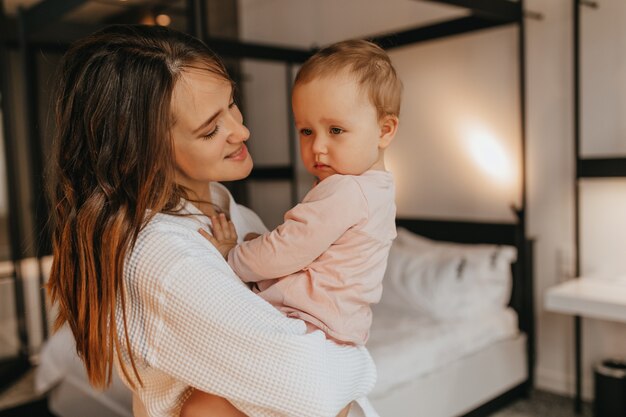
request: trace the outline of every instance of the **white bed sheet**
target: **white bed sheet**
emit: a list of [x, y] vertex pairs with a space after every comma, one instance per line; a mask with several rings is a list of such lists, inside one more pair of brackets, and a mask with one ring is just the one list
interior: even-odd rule
[[463, 357], [478, 351], [495, 342], [516, 337], [519, 333], [517, 313], [510, 307], [496, 313], [491, 313], [468, 320], [449, 322], [434, 322], [427, 319], [400, 313], [383, 305], [378, 305], [374, 311], [372, 327], [367, 345], [378, 368], [378, 380], [371, 397], [382, 396], [399, 386], [442, 368]]

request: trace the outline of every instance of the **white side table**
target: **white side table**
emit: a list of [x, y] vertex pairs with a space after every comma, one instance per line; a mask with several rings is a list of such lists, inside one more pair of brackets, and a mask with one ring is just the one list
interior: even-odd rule
[[570, 280], [548, 289], [545, 294], [544, 299], [545, 308], [549, 311], [592, 318], [626, 322], [626, 278], [613, 279], [601, 278], [582, 277], [578, 279]]
[[[544, 296], [544, 306], [548, 311], [584, 317], [614, 321], [626, 322], [626, 277], [613, 279], [594, 277], [583, 277], [570, 280], [550, 288], [546, 292]], [[581, 350], [580, 339], [576, 338], [576, 346], [577, 358], [575, 362], [576, 369], [577, 407], [580, 403], [582, 380]]]

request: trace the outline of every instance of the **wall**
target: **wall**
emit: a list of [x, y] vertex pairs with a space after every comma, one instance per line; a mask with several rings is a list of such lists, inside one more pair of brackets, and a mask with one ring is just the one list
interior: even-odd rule
[[[529, 158], [529, 232], [537, 238], [537, 301], [546, 288], [572, 276], [574, 269], [574, 237], [573, 199], [574, 153], [573, 142], [572, 5], [568, 2], [532, 0], [527, 3], [529, 9], [543, 12], [545, 21], [529, 22], [528, 34]], [[626, 17], [626, 4], [619, 0], [602, 0], [598, 10], [581, 7], [581, 36], [582, 151], [587, 156], [624, 154], [626, 143], [623, 139], [624, 127], [619, 116], [626, 96], [623, 71], [626, 54], [623, 22]], [[581, 184], [581, 268], [584, 275], [620, 275], [626, 271], [623, 254], [626, 246], [626, 225], [622, 214], [626, 209], [624, 180], [583, 180]], [[538, 303], [538, 353], [537, 386], [560, 392], [573, 392], [574, 371], [573, 362], [573, 321], [570, 317], [545, 312]], [[592, 394], [592, 365], [603, 357], [624, 355], [623, 347], [626, 343], [626, 325], [583, 318], [584, 396], [590, 398]]]
[[[503, 28], [397, 49], [390, 53], [404, 81], [405, 89], [400, 131], [387, 159], [398, 184], [398, 207], [400, 214], [469, 219], [511, 220], [508, 205], [519, 201], [519, 133], [517, 85], [516, 29]], [[528, 234], [536, 240], [535, 260], [537, 332], [537, 387], [551, 391], [573, 394], [573, 322], [571, 317], [544, 312], [542, 298], [545, 289], [572, 276], [574, 268], [574, 174], [572, 76], [572, 2], [563, 0], [526, 0], [526, 9], [542, 13], [544, 20], [527, 20], [527, 80]], [[300, 46], [320, 45], [346, 38], [382, 32], [416, 23], [442, 19], [450, 9], [416, 1], [316, 2], [315, 8], [310, 0], [286, 1], [240, 0], [240, 28], [243, 39]], [[621, 0], [600, 0], [600, 10], [583, 9], [583, 115], [583, 150], [587, 156], [625, 153], [623, 110], [626, 103], [626, 47], [626, 3]], [[620, 214], [626, 212], [626, 181], [584, 181], [581, 188], [583, 273], [625, 274], [626, 221]], [[591, 365], [603, 357], [624, 355], [626, 325], [584, 319], [585, 397], [591, 397]], [[483, 133], [472, 137], [495, 138], [501, 149], [498, 161], [509, 160], [498, 175], [488, 174], [472, 162], [469, 152], [461, 146], [469, 125]], [[254, 140], [268, 149], [275, 149], [270, 135], [264, 135], [264, 124], [273, 122], [272, 113], [284, 112], [281, 94], [270, 98], [277, 106], [259, 121], [248, 116]], [[274, 204], [267, 212], [276, 219], [281, 209]], [[254, 68], [247, 74], [249, 83], [254, 83]], [[281, 24], [270, 23], [270, 16]]]
[[528, 233], [536, 239], [535, 254], [535, 294], [537, 329], [537, 387], [558, 392], [573, 392], [573, 344], [572, 321], [569, 317], [545, 312], [542, 306], [542, 295], [546, 288], [570, 277], [573, 272], [574, 235], [573, 202], [573, 184], [574, 166], [572, 100], [571, 6], [569, 2], [551, 2], [534, 1], [527, 4], [528, 9], [543, 13], [544, 19], [540, 21], [528, 21], [527, 31], [528, 107], [528, 212], [529, 216]]
[[279, 44], [306, 48], [316, 45], [322, 45], [342, 39], [389, 32], [413, 27], [425, 23], [439, 21], [468, 14], [465, 11], [427, 2], [419, 2], [403, 0], [388, 0], [384, 1], [368, 0], [344, 0], [340, 1], [330, 0], [239, 0], [239, 10], [240, 38], [246, 40]]
[[[291, 0], [240, 0], [239, 9], [240, 38], [251, 42], [279, 44], [304, 49], [326, 44], [340, 39], [388, 32], [463, 15], [464, 11], [434, 4], [403, 0], [392, 0], [388, 2], [351, 0], [338, 2], [333, 0]], [[245, 120], [251, 131], [251, 138], [248, 144], [257, 166], [279, 165], [289, 163], [288, 133], [289, 123], [287, 116], [290, 106], [287, 100], [286, 82], [288, 75], [286, 66], [282, 63], [246, 60], [242, 65], [243, 75], [242, 87], [245, 99], [243, 110]], [[292, 206], [289, 184], [285, 182], [254, 182], [249, 189], [249, 202], [261, 216], [270, 228], [282, 222], [283, 213]], [[301, 165], [297, 163], [298, 199], [302, 198], [311, 185], [313, 180]], [[294, 66], [293, 75], [298, 70]]]
[[[510, 206], [520, 204], [520, 128], [518, 82], [518, 70], [515, 59], [517, 29], [503, 28], [484, 32], [394, 49], [389, 53], [405, 87], [399, 134], [387, 154], [388, 165], [396, 178], [398, 215], [403, 216], [474, 220], [514, 221]], [[490, 71], [484, 71], [483, 62], [497, 62]]]

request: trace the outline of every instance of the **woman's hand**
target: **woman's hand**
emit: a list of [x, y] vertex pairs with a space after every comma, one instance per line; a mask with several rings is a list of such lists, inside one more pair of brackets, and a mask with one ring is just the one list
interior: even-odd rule
[[211, 216], [211, 223], [212, 221], [211, 230], [214, 235], [211, 235], [202, 229], [198, 229], [198, 232], [206, 239], [215, 246], [225, 259], [226, 257], [227, 259], [229, 251], [237, 245], [237, 233], [233, 223], [226, 218], [225, 214], [221, 213], [216, 216]]
[[180, 413], [180, 417], [248, 417], [232, 405], [229, 401], [224, 398], [193, 389], [192, 393], [184, 403]]

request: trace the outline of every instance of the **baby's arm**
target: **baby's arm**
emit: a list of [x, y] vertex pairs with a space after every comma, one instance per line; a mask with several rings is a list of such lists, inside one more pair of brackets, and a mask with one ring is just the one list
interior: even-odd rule
[[204, 237], [217, 248], [224, 258], [227, 258], [229, 251], [237, 245], [237, 233], [233, 223], [226, 218], [225, 214], [221, 213], [217, 216], [211, 216], [212, 224], [211, 228], [213, 235], [211, 235], [202, 229], [197, 229], [203, 237]]
[[[206, 393], [194, 389], [192, 393], [184, 403], [180, 413], [180, 417], [248, 417], [235, 407], [227, 400], [221, 397]], [[347, 417], [350, 409], [351, 404], [350, 402], [336, 417]]]
[[264, 234], [258, 238], [238, 244], [228, 255], [228, 262], [232, 269], [246, 282], [256, 282], [285, 276], [301, 270], [309, 265], [323, 253], [349, 229], [368, 217], [367, 202], [359, 185], [353, 178], [338, 176], [326, 179], [307, 195], [303, 201], [285, 214], [284, 222], [272, 231]]

